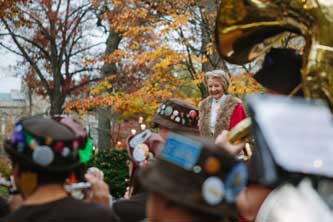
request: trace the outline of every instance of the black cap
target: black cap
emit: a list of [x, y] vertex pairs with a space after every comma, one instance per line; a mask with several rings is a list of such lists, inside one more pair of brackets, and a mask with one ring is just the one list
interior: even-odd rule
[[[276, 91], [278, 93], [286, 95], [290, 94], [301, 82], [301, 75], [302, 59], [301, 55], [297, 54], [296, 50], [288, 48], [272, 48], [269, 53], [267, 53], [264, 59], [263, 66], [254, 76], [255, 79], [266, 88]], [[295, 95], [302, 96], [303, 94], [302, 90]]]

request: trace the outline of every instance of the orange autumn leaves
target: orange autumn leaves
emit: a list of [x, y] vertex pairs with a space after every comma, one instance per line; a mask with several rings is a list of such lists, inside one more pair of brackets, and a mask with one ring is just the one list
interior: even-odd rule
[[[126, 119], [144, 114], [147, 118], [148, 123], [158, 106], [159, 102], [171, 97], [177, 97], [182, 98], [188, 102], [196, 105], [200, 101], [200, 97], [186, 97], [173, 82], [167, 82], [171, 80], [163, 80], [166, 81], [165, 88], [159, 88], [159, 84], [154, 84], [154, 81], [147, 81], [143, 87], [131, 94], [121, 93], [98, 95], [86, 100], [69, 103], [66, 108], [68, 110], [74, 109], [83, 112], [90, 110], [96, 107], [106, 106], [110, 107], [119, 114], [119, 119]], [[253, 93], [264, 93], [265, 89], [253, 79], [252, 74], [248, 73], [244, 73], [231, 78], [231, 82], [229, 88], [229, 93], [243, 99], [247, 95]], [[181, 83], [181, 80], [174, 80], [177, 82]], [[185, 84], [190, 84], [187, 82], [182, 82]], [[97, 89], [93, 88], [92, 92]], [[105, 86], [111, 87], [107, 84]]]
[[[134, 1], [130, 0], [109, 0], [113, 6], [111, 10], [104, 15], [104, 19], [108, 21], [111, 28], [122, 35], [122, 42], [120, 47], [112, 53], [104, 57], [104, 61], [108, 63], [117, 64], [117, 73], [112, 73], [113, 79], [104, 80], [91, 88], [89, 98], [77, 101], [69, 102], [66, 107], [66, 111], [71, 110], [76, 110], [83, 112], [105, 106], [110, 108], [117, 113], [117, 117], [123, 120], [143, 115], [149, 119], [154, 113], [160, 102], [171, 97], [181, 98], [195, 105], [202, 99], [198, 86], [202, 81], [202, 64], [210, 62], [209, 58], [216, 50], [212, 39], [203, 47], [195, 42], [200, 42], [200, 36], [198, 30], [204, 26], [210, 26], [215, 21], [216, 11], [205, 10], [198, 1], [170, 0], [161, 1], [157, 0]], [[243, 94], [262, 90], [244, 76], [233, 78], [231, 93], [241, 96]], [[200, 18], [196, 12], [200, 13], [209, 24], [197, 25]], [[95, 7], [99, 7], [101, 0], [93, 0]], [[178, 34], [182, 32], [183, 36]]]
[[[66, 107], [66, 111], [71, 110], [76, 110], [82, 112], [94, 109], [97, 107], [111, 107], [118, 115], [118, 119], [124, 119], [133, 118], [138, 115], [142, 115], [146, 116], [148, 121], [155, 111], [161, 101], [171, 97], [187, 98], [188, 101], [195, 104], [200, 98], [195, 85], [195, 82], [183, 77], [181, 70], [181, 64], [184, 57], [171, 50], [166, 47], [161, 47], [155, 50], [141, 53], [137, 55], [127, 54], [127, 58], [133, 59], [133, 68], [138, 69], [137, 73], [131, 73], [125, 74], [126, 78], [131, 78], [130, 86], [128, 86], [124, 89], [112, 92], [112, 88], [116, 89], [123, 86], [117, 87], [119, 76], [113, 76], [100, 82], [90, 90], [91, 97], [87, 99], [68, 103]], [[125, 54], [118, 50], [107, 57], [115, 61], [121, 60]], [[149, 75], [142, 75], [142, 70], [146, 70]], [[106, 89], [110, 92], [105, 92]]]
[[263, 93], [265, 92], [265, 88], [258, 83], [252, 76], [252, 74], [248, 73], [242, 73], [242, 74], [235, 76], [232, 77], [231, 80], [228, 90], [230, 94], [234, 95], [240, 98], [244, 98], [246, 95], [254, 93]]

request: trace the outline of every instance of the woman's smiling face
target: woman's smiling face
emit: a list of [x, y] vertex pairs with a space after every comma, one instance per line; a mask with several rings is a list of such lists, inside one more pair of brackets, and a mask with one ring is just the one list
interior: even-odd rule
[[224, 95], [223, 84], [222, 80], [220, 78], [216, 77], [212, 77], [207, 80], [207, 84], [209, 95], [215, 99], [219, 99], [220, 98]]

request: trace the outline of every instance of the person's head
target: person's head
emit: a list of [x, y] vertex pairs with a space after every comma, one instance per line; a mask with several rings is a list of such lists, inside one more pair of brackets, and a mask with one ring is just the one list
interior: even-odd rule
[[205, 73], [205, 83], [208, 89], [208, 92], [211, 97], [215, 99], [218, 99], [222, 97], [223, 95], [228, 93], [228, 90], [230, 82], [230, 75], [226, 72], [222, 70], [214, 70]]
[[194, 221], [193, 218], [197, 221], [218, 221], [224, 218], [235, 218], [237, 213], [234, 203], [236, 198], [242, 189], [246, 186], [247, 180], [247, 170], [244, 164], [238, 161], [226, 152], [222, 151], [219, 147], [203, 139], [195, 137], [186, 137], [178, 134], [170, 133], [165, 143], [161, 153], [152, 165], [141, 171], [139, 178], [144, 188], [148, 190], [150, 194], [147, 205], [147, 210], [149, 221], [153, 222], [162, 221]]
[[300, 88], [301, 80], [302, 57], [295, 49], [287, 48], [272, 48], [265, 56], [264, 61], [262, 67], [253, 77], [262, 85], [267, 88], [267, 92], [272, 94], [276, 94], [289, 95], [291, 92], [298, 96], [303, 96], [303, 92], [301, 86]]
[[159, 133], [162, 138], [166, 138], [169, 131], [199, 135], [198, 122], [199, 118], [199, 114], [198, 109], [194, 106], [184, 101], [177, 99], [168, 99], [160, 105], [152, 119], [153, 127], [159, 127]]
[[40, 116], [36, 116], [22, 119], [16, 123], [15, 127], [10, 140], [6, 141], [5, 148], [13, 163], [14, 168], [13, 172], [16, 184], [21, 193], [25, 196], [29, 196], [40, 186], [51, 184], [64, 184], [70, 173], [78, 171], [79, 168], [90, 159], [92, 152], [92, 143], [85, 130], [79, 123], [68, 117], [62, 116], [58, 116], [53, 118], [49, 118]]

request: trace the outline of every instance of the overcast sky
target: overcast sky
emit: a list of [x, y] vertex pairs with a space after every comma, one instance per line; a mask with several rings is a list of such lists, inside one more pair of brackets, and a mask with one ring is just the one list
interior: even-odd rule
[[5, 78], [1, 78], [0, 83], [0, 92], [10, 92], [10, 90], [15, 89], [19, 90], [20, 88], [21, 83], [19, 82], [21, 82], [20, 78], [14, 77], [9, 77]]
[[17, 72], [15, 70], [19, 57], [12, 53], [5, 50], [6, 49], [0, 48], [0, 71], [1, 69], [0, 76], [0, 92], [8, 92], [12, 89], [20, 89], [20, 86], [21, 82], [20, 78], [14, 76], [17, 76]]

